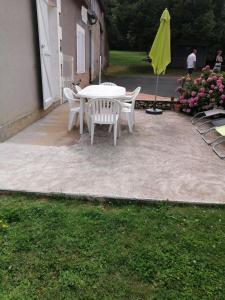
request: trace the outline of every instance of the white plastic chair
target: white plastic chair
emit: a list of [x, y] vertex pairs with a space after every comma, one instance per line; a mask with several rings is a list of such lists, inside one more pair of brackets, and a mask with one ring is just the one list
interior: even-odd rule
[[95, 99], [91, 99], [88, 106], [89, 110], [89, 126], [91, 134], [91, 145], [93, 145], [94, 134], [95, 124], [100, 124], [113, 125], [114, 127], [114, 146], [116, 146], [117, 137], [117, 133], [119, 128], [118, 125], [121, 109], [121, 105], [120, 101], [113, 99], [97, 98]]
[[122, 97], [119, 98], [122, 103], [122, 105], [126, 102], [131, 103], [133, 98], [137, 92], [137, 95], [140, 93], [141, 87], [137, 87], [134, 91], [130, 92], [126, 92], [126, 95]]
[[[129, 93], [124, 97], [121, 98], [122, 111], [120, 112], [126, 114], [126, 116], [128, 123], [129, 131], [132, 132], [133, 132], [133, 128], [135, 121], [135, 114], [134, 110], [135, 106], [135, 101], [139, 93], [140, 93], [141, 87], [137, 87], [133, 92]], [[131, 103], [128, 103], [129, 102]]]
[[80, 99], [76, 97], [76, 94], [69, 88], [64, 88], [63, 90], [65, 98], [68, 100], [69, 104], [69, 114], [68, 127], [68, 131], [72, 131], [71, 130], [76, 123], [77, 117], [80, 112], [80, 106], [75, 106], [75, 103], [78, 102], [80, 103]]
[[102, 85], [115, 86], [117, 86], [117, 84], [110, 82], [104, 82], [99, 85]]
[[76, 85], [75, 84], [75, 89], [78, 94], [82, 89], [80, 86]]

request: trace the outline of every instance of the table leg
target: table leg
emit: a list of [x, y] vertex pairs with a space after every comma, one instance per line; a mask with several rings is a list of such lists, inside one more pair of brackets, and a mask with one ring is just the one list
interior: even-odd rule
[[81, 99], [80, 100], [80, 134], [83, 134], [83, 129], [84, 117], [84, 113], [85, 99], [83, 98]]

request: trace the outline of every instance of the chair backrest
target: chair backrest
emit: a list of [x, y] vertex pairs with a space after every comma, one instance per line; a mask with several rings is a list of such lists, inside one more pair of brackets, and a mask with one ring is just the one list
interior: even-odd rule
[[102, 85], [115, 86], [117, 86], [117, 84], [110, 82], [104, 82], [99, 85]]
[[68, 100], [70, 108], [74, 106], [74, 102], [77, 101], [79, 101], [79, 98], [77, 98], [75, 93], [74, 93], [72, 89], [65, 87], [63, 90], [64, 95], [67, 100]]
[[91, 116], [92, 116], [94, 120], [97, 120], [97, 123], [104, 124], [112, 124], [116, 122], [118, 114], [119, 115], [120, 115], [121, 109], [121, 104], [119, 100], [108, 98], [94, 98], [96, 99], [91, 99], [89, 102], [89, 112]]
[[76, 85], [75, 84], [75, 88], [78, 94], [79, 92], [79, 91], [83, 90], [82, 89], [80, 86]]
[[137, 87], [134, 91], [129, 93], [125, 96], [119, 98], [120, 101], [123, 102], [127, 102], [131, 103], [131, 109], [134, 109], [135, 105], [135, 101], [139, 93], [140, 93], [141, 87]]
[[135, 106], [135, 101], [137, 97], [141, 90], [141, 87], [137, 87], [131, 94], [131, 109], [133, 110]]

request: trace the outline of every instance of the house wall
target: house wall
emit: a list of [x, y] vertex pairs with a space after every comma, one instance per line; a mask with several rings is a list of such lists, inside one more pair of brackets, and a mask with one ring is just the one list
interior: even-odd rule
[[[90, 63], [89, 46], [89, 31], [88, 27], [81, 19], [81, 8], [83, 4], [84, 6], [84, 1], [78, 0], [63, 0], [61, 4], [61, 16], [60, 21], [62, 29], [62, 42], [61, 46], [63, 54], [73, 56], [74, 58], [74, 69], [75, 81], [81, 80], [81, 86], [86, 86], [89, 82], [89, 67]], [[85, 29], [85, 38], [86, 50], [85, 55], [86, 59], [85, 64], [85, 73], [81, 74], [77, 74], [77, 62], [76, 58], [77, 52], [77, 47], [76, 24], [78, 24]]]
[[[59, 104], [59, 100], [47, 110], [43, 110], [43, 102], [41, 72], [38, 30], [36, 4], [36, 0], [0, 0], [0, 70], [0, 143], [43, 116]], [[103, 30], [104, 41], [100, 50], [100, 22], [93, 26], [84, 23], [81, 18], [81, 9], [82, 5], [87, 7], [91, 5], [91, 0], [61, 0], [61, 9], [60, 24], [62, 28], [61, 52], [74, 57], [74, 68], [75, 80], [81, 80], [81, 87], [85, 86], [90, 83], [91, 57], [91, 31], [93, 31], [94, 37], [92, 46], [95, 50], [95, 70], [94, 77], [98, 76], [99, 60], [100, 52], [107, 53], [107, 43], [105, 37], [106, 31]], [[80, 25], [85, 29], [86, 45], [85, 56], [86, 54], [85, 74], [77, 74], [77, 60], [76, 62], [77, 49], [76, 24]], [[95, 9], [101, 23], [104, 24], [104, 20], [102, 11], [97, 0]], [[107, 55], [104, 54], [103, 64], [106, 64], [106, 59]]]
[[[87, 1], [77, 0], [63, 0], [62, 3], [61, 21], [62, 31], [62, 53], [66, 55], [74, 56], [74, 71], [75, 81], [81, 80], [81, 86], [83, 87], [87, 85], [92, 80], [98, 78], [99, 72], [99, 56], [102, 55], [103, 67], [107, 65], [108, 61], [108, 57], [107, 38], [105, 24], [104, 15], [100, 6], [98, 0]], [[86, 45], [86, 50], [85, 54], [86, 58], [86, 64], [85, 62], [86, 69], [84, 74], [77, 74], [77, 60], [76, 62], [77, 49], [76, 24], [78, 24], [85, 29]], [[81, 16], [81, 9], [82, 5], [86, 7], [90, 7], [94, 10], [98, 17], [98, 21], [95, 25], [91, 26], [83, 22]], [[100, 24], [101, 22], [102, 34], [100, 28]]]
[[37, 31], [35, 3], [29, 0], [9, 0], [5, 1], [0, 1], [1, 6], [0, 13], [0, 100], [0, 141], [3, 141], [15, 132], [27, 125], [27, 122], [21, 122], [24, 124], [14, 124], [17, 120], [24, 119], [30, 120], [33, 118], [25, 118], [28, 116], [36, 113], [41, 107], [41, 87], [40, 72], [39, 57], [37, 37]]

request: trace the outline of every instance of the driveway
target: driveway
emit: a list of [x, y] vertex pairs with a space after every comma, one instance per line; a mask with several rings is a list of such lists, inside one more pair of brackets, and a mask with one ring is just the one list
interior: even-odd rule
[[[110, 81], [122, 86], [125, 86], [127, 90], [131, 91], [135, 89], [138, 85], [142, 87], [142, 93], [147, 94], [154, 95], [155, 93], [156, 77], [154, 76], [117, 76], [115, 77], [107, 77], [103, 78], [103, 81]], [[176, 91], [177, 85], [177, 77], [173, 76], [160, 76], [159, 79], [159, 86], [158, 95], [164, 97], [168, 97], [175, 96], [177, 95]]]

